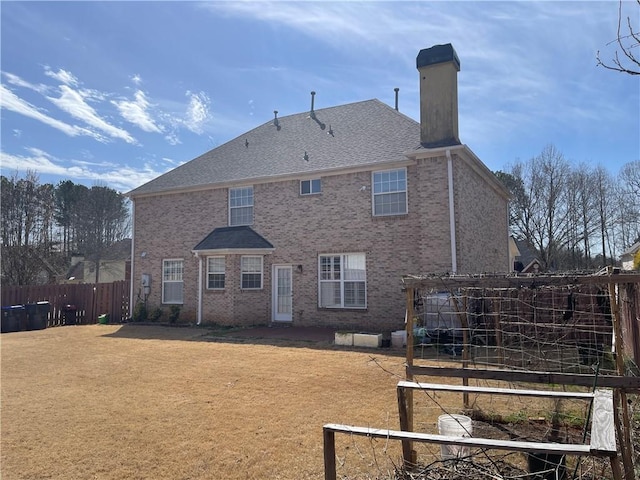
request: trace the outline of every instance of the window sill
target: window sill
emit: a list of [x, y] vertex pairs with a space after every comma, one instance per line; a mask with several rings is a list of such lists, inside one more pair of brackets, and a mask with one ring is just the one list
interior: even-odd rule
[[408, 212], [406, 213], [391, 214], [383, 215], [378, 215], [372, 214], [372, 218], [381, 220], [386, 219], [393, 219], [404, 218], [408, 217]]
[[330, 311], [351, 312], [360, 312], [364, 313], [368, 312], [368, 308], [366, 307], [317, 307], [318, 312], [319, 311]]

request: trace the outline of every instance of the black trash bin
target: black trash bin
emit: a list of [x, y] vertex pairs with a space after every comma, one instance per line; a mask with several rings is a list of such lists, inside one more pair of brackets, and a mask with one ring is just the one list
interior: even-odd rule
[[26, 310], [24, 305], [13, 305], [15, 306], [2, 307], [1, 332], [4, 333], [15, 332], [27, 329], [27, 323]]
[[76, 319], [77, 307], [74, 305], [65, 305], [63, 309], [63, 313], [64, 325], [76, 325]]
[[45, 301], [25, 305], [28, 321], [28, 330], [36, 330], [45, 329], [47, 326], [48, 316], [50, 309], [50, 303]]

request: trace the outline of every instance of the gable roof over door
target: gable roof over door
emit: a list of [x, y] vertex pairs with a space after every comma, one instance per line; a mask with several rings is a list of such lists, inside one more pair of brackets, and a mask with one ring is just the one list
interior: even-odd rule
[[360, 102], [291, 115], [271, 120], [129, 192], [130, 197], [149, 195], [167, 192], [188, 191], [253, 181], [257, 179], [266, 180], [286, 176], [309, 176], [334, 170], [406, 160], [405, 152], [418, 149], [420, 145], [420, 127], [419, 123], [378, 100], [374, 99]]
[[203, 254], [251, 253], [258, 254], [268, 254], [273, 252], [274, 246], [267, 240], [248, 226], [231, 226], [227, 227], [216, 228], [194, 247], [193, 252], [198, 255]]

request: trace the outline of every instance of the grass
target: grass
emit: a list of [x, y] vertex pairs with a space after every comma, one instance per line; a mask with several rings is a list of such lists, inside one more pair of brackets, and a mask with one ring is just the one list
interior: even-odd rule
[[[3, 479], [230, 479], [315, 479], [323, 477], [322, 425], [328, 422], [399, 429], [395, 386], [404, 373], [404, 356], [389, 350], [353, 350], [309, 342], [280, 340], [233, 338], [233, 329], [172, 328], [158, 325], [90, 325], [3, 334], [1, 338], [1, 473]], [[401, 461], [401, 445], [338, 434], [336, 448], [339, 478], [388, 478]], [[458, 413], [462, 407], [460, 394], [440, 393], [435, 398], [416, 393], [415, 429], [437, 434], [436, 420], [443, 412]], [[523, 406], [511, 398], [489, 396], [475, 400], [485, 413], [525, 418]], [[439, 456], [439, 447], [433, 445], [419, 454]], [[442, 379], [423, 377], [421, 381], [442, 383]]]
[[[124, 479], [200, 479], [211, 478], [240, 479], [288, 479], [323, 478], [322, 424], [332, 422], [398, 428], [395, 385], [403, 370], [403, 358], [396, 355], [379, 355], [379, 351], [348, 351], [327, 345], [325, 349], [295, 346], [205, 341], [207, 330], [153, 326], [91, 325], [2, 334], [1, 420], [2, 434], [1, 465], [3, 479]], [[349, 467], [369, 469], [371, 460], [363, 460], [357, 455], [347, 455]], [[384, 460], [388, 462], [400, 457], [399, 444]]]

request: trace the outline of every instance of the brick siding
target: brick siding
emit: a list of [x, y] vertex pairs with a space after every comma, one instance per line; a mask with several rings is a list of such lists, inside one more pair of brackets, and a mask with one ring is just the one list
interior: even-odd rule
[[[226, 283], [224, 291], [203, 290], [203, 322], [225, 325], [249, 325], [270, 324], [272, 317], [272, 265], [293, 265], [293, 324], [301, 326], [332, 326], [342, 329], [385, 331], [403, 327], [405, 304], [401, 275], [451, 271], [451, 261], [447, 180], [447, 162], [445, 156], [418, 161], [407, 168], [409, 214], [387, 217], [372, 217], [371, 171], [367, 171], [322, 177], [322, 194], [300, 196], [298, 180], [254, 184], [254, 230], [274, 245], [274, 252], [264, 257], [263, 290], [240, 290], [240, 255], [226, 256]], [[141, 273], [151, 273], [152, 285], [148, 302], [152, 309], [161, 304], [162, 278], [162, 260], [168, 258], [184, 258], [184, 299], [181, 321], [196, 321], [199, 260], [192, 253], [193, 247], [215, 228], [227, 226], [227, 188], [202, 191], [135, 198], [135, 246], [133, 279], [135, 294]], [[454, 155], [459, 272], [504, 271], [508, 264], [506, 203], [470, 168]], [[366, 253], [367, 289], [367, 308], [363, 310], [319, 309], [318, 304], [318, 254]], [[202, 259], [203, 283], [206, 288], [206, 259]]]

